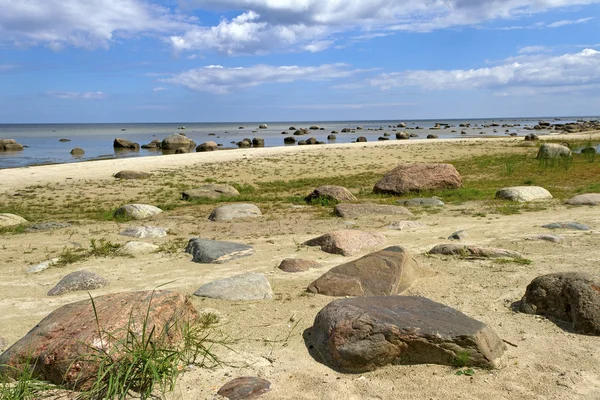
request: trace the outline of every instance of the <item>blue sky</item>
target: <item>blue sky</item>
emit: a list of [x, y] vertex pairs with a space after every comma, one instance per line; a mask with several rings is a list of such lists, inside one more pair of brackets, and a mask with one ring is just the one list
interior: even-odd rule
[[600, 115], [600, 0], [17, 0], [0, 0], [0, 123], [87, 122], [193, 122], [461, 118], [591, 115]]

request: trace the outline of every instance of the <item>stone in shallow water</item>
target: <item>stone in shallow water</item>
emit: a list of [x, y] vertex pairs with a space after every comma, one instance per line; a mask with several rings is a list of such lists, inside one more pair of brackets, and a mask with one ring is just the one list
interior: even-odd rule
[[231, 400], [237, 400], [254, 399], [269, 391], [271, 383], [269, 381], [255, 377], [239, 377], [228, 382], [220, 388], [217, 394]]
[[585, 231], [589, 230], [589, 226], [576, 222], [555, 222], [553, 223], [547, 224], [542, 226], [543, 228], [552, 229], [565, 229], [580, 230]]
[[48, 296], [56, 296], [68, 292], [86, 290], [93, 290], [105, 286], [109, 284], [107, 280], [96, 274], [85, 270], [80, 270], [69, 274], [62, 278], [57, 284], [57, 285], [48, 292]]
[[139, 226], [137, 227], [130, 227], [125, 229], [124, 231], [120, 232], [120, 235], [138, 238], [158, 238], [163, 237], [167, 235], [167, 229], [158, 227], [150, 226]]
[[269, 282], [263, 274], [250, 272], [238, 275], [228, 278], [211, 282], [198, 288], [194, 293], [195, 296], [212, 298], [226, 300], [264, 300], [273, 298], [273, 293]]
[[193, 254], [193, 262], [204, 263], [224, 263], [236, 259], [249, 256], [255, 253], [252, 247], [248, 245], [238, 243], [221, 241], [210, 240], [198, 238], [192, 238], [188, 243], [186, 250], [186, 253]]

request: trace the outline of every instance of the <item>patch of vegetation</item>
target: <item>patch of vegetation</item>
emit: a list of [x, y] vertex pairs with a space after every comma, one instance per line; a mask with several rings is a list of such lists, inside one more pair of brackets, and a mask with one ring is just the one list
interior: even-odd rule
[[453, 360], [453, 365], [458, 368], [462, 368], [468, 365], [471, 361], [471, 356], [470, 352], [466, 351], [462, 350], [464, 351], [458, 351], [455, 356]]
[[78, 248], [69, 248], [65, 246], [61, 252], [58, 256], [58, 261], [53, 264], [53, 266], [62, 267], [88, 258], [88, 254], [84, 249]]
[[91, 239], [89, 249], [65, 247], [58, 256], [58, 261], [52, 265], [60, 267], [81, 261], [93, 256], [98, 257], [113, 257], [118, 255], [117, 252], [122, 246], [122, 245], [108, 241], [104, 239], [97, 240], [95, 239]]
[[104, 239], [100, 239], [99, 241], [93, 238], [90, 241], [90, 248], [88, 252], [88, 256], [104, 257], [108, 257], [116, 255], [116, 252], [123, 246], [117, 243], [113, 243]]
[[[55, 386], [47, 382], [37, 379], [34, 372], [36, 367], [35, 363], [25, 362], [22, 369], [18, 370], [11, 366], [2, 366], [8, 370], [3, 376], [0, 376], [0, 399], [5, 400], [35, 400], [41, 398], [45, 392], [56, 388]], [[8, 379], [8, 375], [13, 376], [13, 380]]]
[[518, 258], [498, 258], [494, 260], [494, 263], [499, 264], [513, 264], [528, 265], [532, 264], [532, 260], [525, 258], [522, 257]]
[[324, 196], [319, 196], [317, 197], [313, 197], [307, 202], [311, 205], [316, 206], [328, 207], [332, 207], [338, 204], [340, 202], [330, 197]]

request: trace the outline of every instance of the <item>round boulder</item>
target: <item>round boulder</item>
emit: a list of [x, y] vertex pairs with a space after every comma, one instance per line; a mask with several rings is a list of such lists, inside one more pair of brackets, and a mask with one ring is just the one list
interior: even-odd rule
[[141, 204], [128, 204], [120, 207], [113, 213], [115, 218], [142, 219], [148, 218], [163, 212], [160, 208], [151, 205]]
[[520, 202], [526, 202], [550, 199], [554, 198], [549, 191], [544, 188], [537, 186], [517, 186], [515, 187], [510, 187], [501, 189], [496, 192], [495, 198]]
[[347, 188], [340, 186], [330, 185], [326, 185], [315, 188], [305, 199], [309, 203], [316, 199], [323, 198], [334, 201], [339, 202], [343, 202], [356, 201], [357, 199]]
[[208, 141], [201, 144], [196, 147], [196, 152], [201, 152], [214, 151], [218, 150], [218, 146], [216, 142], [212, 141]]

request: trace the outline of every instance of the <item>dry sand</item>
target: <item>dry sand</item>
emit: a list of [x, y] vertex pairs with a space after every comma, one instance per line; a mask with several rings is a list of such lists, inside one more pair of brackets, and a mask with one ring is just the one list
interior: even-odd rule
[[[416, 212], [416, 219], [428, 227], [403, 231], [387, 230], [388, 224], [401, 220], [400, 216], [371, 216], [352, 221], [324, 216], [312, 208], [280, 203], [262, 209], [265, 216], [256, 221], [210, 222], [206, 218], [214, 206], [202, 205], [174, 209], [145, 222], [118, 223], [80, 220], [71, 227], [48, 232], [0, 236], [0, 335], [11, 345], [51, 311], [68, 303], [88, 298], [82, 291], [49, 298], [46, 294], [65, 274], [85, 268], [110, 280], [110, 286], [91, 292], [95, 296], [118, 291], [145, 290], [173, 280], [166, 288], [189, 294], [206, 282], [248, 271], [265, 272], [277, 296], [273, 301], [237, 302], [191, 298], [197, 309], [216, 309], [221, 316], [220, 330], [239, 340], [232, 346], [238, 353], [220, 353], [235, 365], [188, 371], [180, 380], [168, 399], [212, 399], [222, 384], [238, 376], [260, 376], [272, 382], [272, 390], [261, 399], [600, 399], [600, 338], [570, 333], [545, 318], [512, 312], [510, 305], [522, 297], [528, 283], [537, 275], [562, 271], [598, 272], [600, 209], [591, 207], [573, 208], [550, 200], [546, 210], [508, 216], [492, 214], [476, 216], [477, 204], [450, 205], [439, 212]], [[340, 374], [310, 357], [302, 336], [320, 309], [334, 299], [304, 292], [308, 284], [332, 267], [375, 250], [367, 249], [353, 257], [334, 256], [299, 244], [316, 235], [350, 226], [384, 233], [388, 244], [406, 247], [421, 262], [436, 271], [435, 276], [417, 281], [405, 294], [423, 296], [455, 308], [489, 325], [501, 337], [517, 346], [509, 346], [498, 370], [477, 370], [473, 377], [455, 375], [455, 368], [436, 365], [390, 366], [364, 374]], [[403, 161], [441, 161], [477, 155], [533, 149], [517, 147], [517, 139], [415, 141], [238, 150], [45, 166], [1, 171], [0, 199], [31, 194], [67, 205], [75, 198], [118, 205], [144, 198], [144, 194], [167, 186], [168, 181], [201, 184], [206, 178], [241, 183], [300, 177], [316, 177], [373, 172], [382, 174]], [[66, 246], [88, 246], [91, 239], [104, 239], [123, 244], [133, 239], [117, 235], [126, 227], [145, 224], [170, 228], [169, 237], [141, 240], [157, 244], [178, 244], [180, 251], [173, 254], [165, 252], [129, 258], [96, 258], [35, 274], [26, 274], [27, 267], [57, 255]], [[468, 231], [467, 243], [500, 247], [521, 252], [532, 264], [498, 264], [488, 260], [463, 260], [450, 257], [429, 257], [424, 253], [460, 228]], [[256, 255], [220, 265], [196, 264], [181, 250], [189, 238], [194, 236], [252, 244]], [[548, 222], [573, 220], [589, 224], [592, 231], [560, 231], [566, 240], [558, 244], [524, 239], [548, 231], [540, 227]], [[286, 257], [308, 258], [320, 262], [322, 267], [299, 273], [284, 273], [275, 267]], [[116, 181], [111, 175], [123, 169], [145, 170], [156, 175], [151, 181]]]

